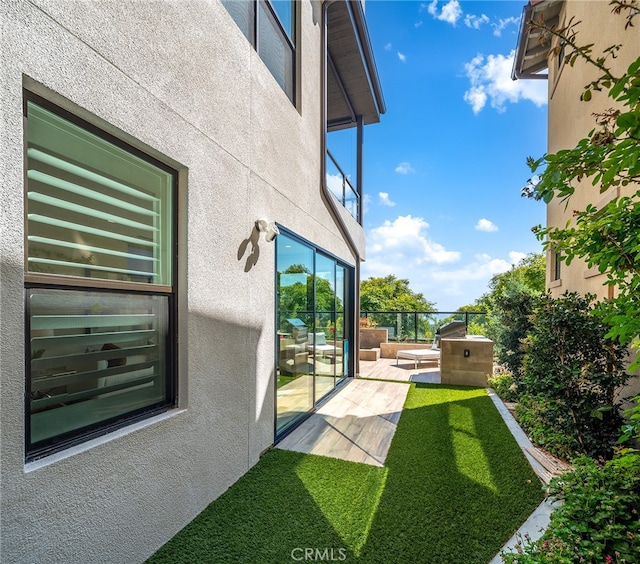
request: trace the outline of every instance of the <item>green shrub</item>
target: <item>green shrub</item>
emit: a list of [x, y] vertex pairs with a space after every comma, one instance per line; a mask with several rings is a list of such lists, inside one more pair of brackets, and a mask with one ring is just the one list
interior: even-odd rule
[[576, 469], [553, 479], [550, 485], [550, 494], [564, 503], [552, 513], [549, 527], [538, 541], [520, 543], [517, 554], [503, 554], [503, 561], [512, 564], [556, 563], [597, 563], [636, 564], [640, 561], [640, 456], [634, 451], [614, 458], [602, 465], [585, 456], [576, 460]]
[[504, 401], [511, 402], [517, 402], [519, 398], [518, 389], [518, 384], [516, 380], [510, 372], [504, 372], [500, 373], [497, 373], [488, 378], [488, 385], [495, 390], [496, 394]]
[[540, 296], [538, 292], [524, 285], [512, 284], [504, 287], [501, 293], [494, 295], [491, 300], [490, 327], [489, 337], [494, 340], [496, 361], [516, 376], [520, 374], [524, 356], [523, 342], [532, 328], [531, 316]]
[[[615, 390], [629, 379], [624, 369], [625, 348], [605, 338], [609, 329], [593, 313], [593, 296], [582, 297], [574, 293], [566, 293], [554, 300], [549, 297], [541, 298], [531, 318], [532, 328], [525, 342], [525, 353], [522, 376], [522, 393], [532, 397], [531, 404], [522, 408], [523, 425], [530, 424], [538, 436], [544, 436], [550, 445], [557, 442], [557, 433], [566, 433], [569, 440], [564, 445], [577, 444], [574, 454], [586, 454], [595, 458], [600, 457], [611, 458], [622, 421], [619, 402], [615, 400]], [[539, 420], [534, 420], [532, 410]]]
[[524, 395], [515, 408], [516, 417], [519, 424], [533, 442], [557, 457], [568, 460], [575, 456], [575, 453], [580, 452], [580, 445], [573, 431], [573, 425], [567, 416], [568, 409], [564, 401], [560, 399], [549, 399], [542, 395], [532, 396]]

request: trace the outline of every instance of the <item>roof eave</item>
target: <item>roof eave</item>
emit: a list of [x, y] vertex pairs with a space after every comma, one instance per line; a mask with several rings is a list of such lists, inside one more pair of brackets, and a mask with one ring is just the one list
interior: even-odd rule
[[550, 43], [541, 43], [539, 31], [531, 26], [530, 22], [534, 19], [541, 19], [549, 26], [557, 25], [558, 16], [564, 0], [531, 0], [523, 9], [517, 45], [512, 72], [512, 79], [548, 79], [548, 74], [540, 72], [548, 67], [548, 57], [551, 47]]
[[[340, 83], [340, 91], [348, 99], [346, 105], [363, 118], [364, 125], [380, 121], [380, 115], [387, 111], [369, 37], [361, 1], [357, 0], [331, 2], [331, 15], [329, 27], [334, 23], [334, 27], [342, 29], [342, 33], [337, 35], [329, 30], [328, 39], [329, 56], [331, 60], [331, 79], [337, 79]], [[327, 116], [330, 122], [343, 123], [343, 128], [356, 123], [346, 114], [344, 115]]]

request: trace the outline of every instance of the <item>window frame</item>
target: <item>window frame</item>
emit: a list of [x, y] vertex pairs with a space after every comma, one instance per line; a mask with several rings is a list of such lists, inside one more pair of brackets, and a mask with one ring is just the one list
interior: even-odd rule
[[[245, 0], [249, 5], [249, 27], [248, 34], [241, 30], [276, 81], [294, 106], [296, 105], [297, 89], [297, 46], [298, 28], [297, 11], [297, 1], [291, 0], [292, 9], [291, 20], [291, 36], [287, 31], [280, 18], [277, 11], [270, 0]], [[270, 70], [269, 66], [262, 53], [260, 47], [260, 5], [264, 5], [266, 9], [274, 20], [277, 26], [279, 33], [284, 39], [291, 51], [291, 93], [288, 92], [285, 87], [281, 85], [274, 73]], [[229, 15], [235, 20], [233, 14], [228, 11]], [[239, 0], [227, 0], [227, 2], [234, 2]], [[226, 9], [226, 2], [222, 1]]]
[[[29, 462], [41, 458], [173, 409], [178, 405], [178, 234], [179, 212], [178, 206], [179, 172], [175, 168], [107, 131], [112, 128], [106, 123], [102, 126], [92, 123], [26, 88], [23, 92], [24, 147], [24, 217], [23, 222], [24, 262], [25, 360], [25, 460]], [[170, 224], [170, 244], [168, 249], [170, 278], [168, 285], [134, 281], [124, 281], [49, 273], [33, 272], [29, 270], [28, 221], [29, 206], [28, 153], [29, 144], [28, 131], [28, 111], [29, 103], [35, 104], [125, 152], [168, 174], [170, 178], [171, 193], [166, 200], [170, 203], [168, 220]], [[32, 290], [57, 290], [73, 292], [92, 292], [102, 294], [106, 297], [120, 295], [160, 296], [167, 299], [167, 318], [166, 331], [159, 333], [163, 340], [164, 354], [158, 361], [164, 365], [164, 396], [162, 400], [134, 410], [35, 442], [31, 438], [31, 398], [32, 378], [31, 355], [31, 304], [28, 293]]]
[[[336, 393], [349, 379], [355, 377], [355, 349], [350, 348], [355, 345], [356, 334], [358, 325], [355, 301], [356, 267], [315, 243], [278, 223], [281, 236], [276, 239], [276, 259], [274, 267], [274, 287], [275, 291], [274, 310], [274, 372], [276, 376], [274, 383], [274, 438], [277, 443], [294, 429], [309, 415]], [[279, 364], [280, 346], [279, 333], [281, 320], [279, 270], [282, 266], [279, 262], [279, 246], [285, 244], [282, 235], [311, 251], [311, 271], [308, 275], [313, 279], [313, 289], [311, 309], [304, 312], [314, 320], [309, 324], [309, 332], [316, 333], [318, 328], [316, 324], [319, 312], [317, 300], [318, 256], [333, 263], [334, 285], [338, 279], [336, 274], [338, 266], [343, 269], [343, 284], [342, 307], [339, 311], [336, 306], [338, 291], [334, 286], [334, 314], [343, 313], [342, 340], [348, 342], [346, 352], [347, 361], [343, 363], [342, 373], [334, 372], [334, 388], [320, 397], [316, 394], [317, 376], [315, 365], [309, 374], [312, 378], [311, 405], [307, 411], [290, 420], [279, 425], [278, 384], [277, 380], [281, 370]]]

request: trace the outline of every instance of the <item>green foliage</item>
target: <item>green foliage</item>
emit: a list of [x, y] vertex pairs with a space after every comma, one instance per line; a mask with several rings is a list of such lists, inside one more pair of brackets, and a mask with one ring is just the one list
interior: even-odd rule
[[467, 306], [471, 312], [475, 308], [489, 312], [487, 318], [477, 330], [477, 334], [482, 334], [494, 340], [495, 353], [498, 363], [517, 376], [520, 371], [523, 356], [522, 341], [526, 336], [531, 325], [528, 319], [539, 295], [543, 293], [545, 288], [545, 257], [540, 253], [530, 253], [508, 271], [493, 276], [489, 284], [490, 291], [479, 299], [473, 306]]
[[495, 355], [499, 364], [505, 367], [516, 376], [520, 374], [524, 357], [524, 347], [523, 343], [532, 328], [531, 315], [539, 300], [540, 294], [516, 282], [503, 288], [501, 294], [496, 294], [491, 298], [492, 306], [489, 314], [491, 326], [490, 336], [495, 342]]
[[610, 457], [619, 432], [621, 421], [619, 410], [620, 405], [615, 399], [615, 390], [629, 379], [624, 369], [625, 347], [605, 337], [610, 329], [593, 314], [593, 296], [582, 297], [574, 293], [567, 293], [557, 299], [541, 298], [531, 318], [532, 328], [525, 342], [525, 354], [522, 377], [523, 391], [545, 407], [537, 412], [536, 425], [549, 427], [549, 434], [568, 433], [577, 440], [580, 446], [576, 453]]
[[609, 461], [602, 465], [586, 456], [576, 460], [575, 470], [553, 479], [548, 493], [564, 503], [552, 513], [549, 527], [539, 541], [522, 543], [518, 548], [518, 553], [503, 555], [503, 561], [512, 564], [554, 563], [576, 563], [580, 562], [597, 563], [635, 564], [640, 561], [640, 456], [636, 454], [626, 454]]
[[545, 283], [546, 263], [545, 256], [541, 253], [530, 253], [522, 259], [508, 271], [494, 275], [489, 283], [490, 295], [494, 296], [502, 294], [510, 288], [514, 286], [524, 287], [529, 289], [534, 293], [543, 293], [545, 290]]
[[[408, 279], [397, 279], [394, 275], [388, 275], [384, 277], [372, 277], [360, 282], [360, 311], [393, 312], [409, 312], [418, 311], [425, 312], [434, 311], [435, 304], [427, 300], [422, 293], [417, 293], [410, 289]], [[387, 315], [376, 315], [375, 320], [376, 326], [387, 327], [397, 327], [397, 333], [396, 338], [400, 339], [417, 334], [413, 315], [402, 315], [399, 323], [396, 313]], [[418, 333], [424, 336], [431, 334], [429, 320], [423, 316], [418, 321]]]
[[[315, 310], [320, 316], [316, 320], [316, 331], [322, 330], [329, 331], [330, 327], [337, 329], [337, 325], [342, 326], [342, 316], [340, 315], [334, 320], [334, 311], [341, 311], [343, 307], [342, 301], [335, 293], [330, 282], [323, 277], [314, 277], [308, 268], [301, 264], [293, 264], [283, 272], [278, 274], [278, 305], [280, 313], [280, 329], [284, 331], [287, 327], [287, 319], [299, 317], [310, 326], [313, 320], [313, 306], [315, 297]], [[296, 275], [291, 280], [284, 284], [284, 275]]]
[[501, 372], [503, 373], [495, 374], [488, 378], [488, 385], [493, 388], [499, 397], [504, 401], [511, 402], [515, 402], [519, 400], [518, 383], [511, 373], [507, 372]]
[[[636, 186], [640, 180], [640, 57], [631, 63], [621, 76], [614, 76], [608, 66], [619, 50], [621, 45], [611, 45], [600, 57], [593, 56], [592, 45], [578, 46], [576, 28], [579, 22], [570, 21], [564, 28], [550, 29], [539, 23], [531, 24], [559, 38], [566, 51], [565, 62], [573, 66], [578, 59], [596, 67], [601, 74], [586, 86], [581, 99], [586, 102], [592, 99], [594, 92], [605, 91], [617, 107], [595, 115], [595, 128], [572, 149], [561, 150], [538, 159], [528, 159], [528, 164], [539, 180], [523, 189], [523, 195], [548, 202], [557, 199], [568, 201], [583, 181], [598, 185], [601, 193], [610, 192], [612, 197], [608, 203], [599, 208], [590, 203], [584, 210], [574, 210], [574, 222], [562, 227], [533, 228], [545, 248], [559, 252], [561, 260], [569, 264], [577, 257], [585, 260], [589, 268], [596, 267], [607, 276], [607, 284], [617, 288], [617, 298], [598, 307], [597, 311], [611, 326], [609, 336], [625, 344], [631, 343], [640, 333], [640, 316], [636, 315], [640, 308], [640, 190], [621, 196], [611, 191], [620, 187]], [[637, 1], [612, 1], [614, 13], [626, 13], [628, 27], [632, 26], [631, 20], [640, 13]], [[640, 360], [634, 365], [640, 367]]]
[[416, 293], [409, 288], [409, 280], [396, 278], [393, 274], [382, 277], [372, 277], [360, 282], [360, 294], [361, 310], [366, 311], [434, 311], [435, 304], [427, 300], [422, 293]]
[[637, 441], [640, 439], [640, 395], [632, 399], [632, 401], [635, 405], [624, 411], [625, 419], [625, 423], [622, 428], [622, 434], [618, 442], [623, 443], [633, 439]]
[[534, 444], [546, 450], [556, 457], [563, 459], [571, 459], [581, 450], [581, 446], [575, 435], [572, 423], [565, 400], [559, 399], [550, 399], [541, 394], [534, 396], [524, 393], [515, 407], [516, 417], [520, 426], [527, 434]]

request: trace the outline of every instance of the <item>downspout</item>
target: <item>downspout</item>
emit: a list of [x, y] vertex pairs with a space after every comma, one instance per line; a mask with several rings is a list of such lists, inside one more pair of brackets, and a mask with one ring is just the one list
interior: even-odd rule
[[334, 2], [340, 0], [323, 0], [322, 9], [321, 44], [321, 110], [321, 196], [343, 236], [354, 257], [356, 265], [355, 271], [354, 290], [354, 330], [353, 334], [354, 340], [354, 351], [353, 349], [355, 374], [359, 373], [359, 356], [360, 334], [359, 330], [360, 282], [360, 264], [362, 260], [358, 247], [341, 215], [336, 203], [326, 183], [326, 158], [327, 148], [326, 144], [327, 128], [327, 68], [328, 46], [327, 34], [328, 16], [328, 8]]

